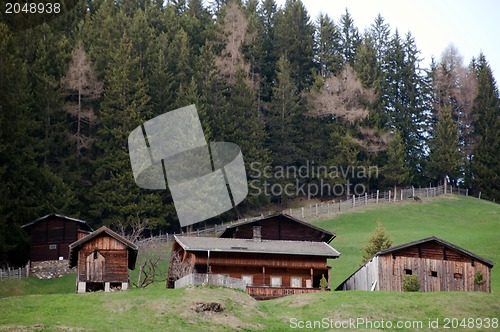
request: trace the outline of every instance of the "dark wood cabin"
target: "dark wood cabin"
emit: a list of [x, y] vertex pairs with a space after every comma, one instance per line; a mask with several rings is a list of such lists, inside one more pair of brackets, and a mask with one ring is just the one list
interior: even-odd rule
[[[424, 292], [441, 291], [481, 291], [490, 292], [491, 270], [493, 263], [453, 244], [434, 237], [424, 239], [380, 251], [369, 261], [338, 286], [336, 290], [368, 290], [401, 291], [403, 278], [407, 275], [417, 275], [420, 282], [420, 291]], [[474, 283], [476, 271], [481, 271], [484, 279], [484, 284], [480, 285]]]
[[219, 237], [226, 238], [253, 239], [253, 235], [254, 227], [257, 226], [261, 228], [261, 238], [264, 240], [280, 240], [301, 241], [330, 242], [335, 238], [335, 234], [306, 222], [285, 214], [278, 214], [254, 220], [240, 222], [228, 226]]
[[109, 291], [112, 289], [117, 289], [126, 290], [129, 285], [129, 280], [128, 269], [134, 270], [138, 251], [137, 246], [123, 237], [108, 228], [104, 226], [73, 243], [69, 247], [70, 267], [77, 266], [77, 292], [82, 293], [82, 292], [99, 290]]
[[[173, 253], [180, 255], [182, 262], [190, 262], [190, 272], [224, 275], [245, 280], [247, 293], [257, 299], [268, 299], [287, 295], [320, 291], [320, 281], [323, 274], [327, 280], [329, 286], [330, 274], [330, 268], [327, 264], [327, 259], [339, 258], [340, 254], [329, 245], [323, 242], [301, 241], [288, 241], [266, 240], [258, 238], [252, 239], [243, 239], [175, 236], [173, 247]], [[172, 276], [173, 263], [170, 265], [167, 287], [173, 288], [175, 280]]]
[[92, 232], [92, 229], [85, 221], [70, 217], [53, 213], [42, 217], [22, 226], [22, 227], [30, 236], [30, 261], [35, 262], [41, 261], [64, 260], [68, 260], [68, 255], [69, 245], [74, 242]]

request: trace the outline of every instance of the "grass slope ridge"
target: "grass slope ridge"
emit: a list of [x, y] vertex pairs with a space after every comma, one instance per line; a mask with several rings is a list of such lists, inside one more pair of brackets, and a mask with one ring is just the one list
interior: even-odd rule
[[[495, 266], [492, 270], [492, 293], [461, 293], [453, 292], [431, 293], [350, 292], [329, 292], [292, 296], [274, 300], [257, 302], [240, 291], [207, 287], [167, 290], [162, 283], [145, 290], [133, 289], [126, 292], [74, 294], [74, 281], [67, 277], [49, 281], [31, 281], [22, 284], [19, 280], [0, 281], [0, 295], [7, 294], [8, 285], [16, 284], [18, 295], [27, 294], [33, 286], [36, 293], [56, 292], [64, 294], [13, 296], [0, 299], [0, 330], [45, 330], [50, 331], [67, 330], [104, 331], [201, 331], [246, 330], [281, 331], [290, 329], [290, 319], [320, 321], [325, 318], [338, 322], [360, 318], [375, 321], [385, 320], [396, 324], [398, 320], [422, 322], [423, 330], [429, 330], [427, 321], [439, 319], [441, 329], [445, 317], [466, 318], [500, 318], [500, 274]], [[498, 242], [500, 223], [500, 205], [471, 198], [450, 196], [420, 203], [398, 203], [360, 210], [328, 220], [318, 220], [315, 224], [335, 232], [338, 236], [331, 244], [342, 253], [341, 258], [332, 261], [333, 285], [337, 285], [353, 272], [361, 264], [361, 252], [379, 219], [395, 245], [435, 235], [495, 262], [500, 262], [500, 249]], [[220, 313], [197, 313], [192, 309], [198, 301], [215, 301], [223, 304], [227, 310]], [[43, 282], [48, 289], [43, 289]]]

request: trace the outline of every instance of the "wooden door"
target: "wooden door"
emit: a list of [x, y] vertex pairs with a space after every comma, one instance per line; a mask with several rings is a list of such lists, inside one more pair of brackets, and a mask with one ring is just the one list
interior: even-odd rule
[[103, 279], [105, 268], [105, 257], [98, 251], [96, 250], [89, 255], [88, 255], [86, 259], [87, 275], [87, 281], [91, 281], [100, 282], [104, 281]]

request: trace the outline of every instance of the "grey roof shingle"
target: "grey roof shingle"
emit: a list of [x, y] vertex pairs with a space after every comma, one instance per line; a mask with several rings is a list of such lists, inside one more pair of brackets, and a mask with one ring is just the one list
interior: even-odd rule
[[298, 255], [306, 255], [327, 257], [336, 258], [341, 254], [329, 245], [323, 242], [297, 241], [269, 240], [256, 241], [252, 239], [215, 238], [207, 237], [197, 237], [175, 236], [176, 241], [187, 251], [213, 251], [226, 252], [249, 253], [289, 254]]

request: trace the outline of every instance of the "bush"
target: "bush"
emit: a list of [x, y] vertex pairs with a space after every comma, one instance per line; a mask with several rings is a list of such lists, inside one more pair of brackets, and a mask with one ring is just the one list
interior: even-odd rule
[[474, 279], [474, 285], [479, 286], [483, 285], [486, 281], [482, 272], [483, 271], [478, 270], [475, 272]]
[[322, 278], [320, 279], [320, 283], [319, 285], [322, 291], [326, 290], [328, 287], [328, 282], [324, 275], [325, 274], [322, 274]]
[[403, 277], [402, 285], [403, 291], [408, 292], [415, 292], [419, 291], [420, 287], [420, 284], [419, 279], [417, 275], [407, 275]]

